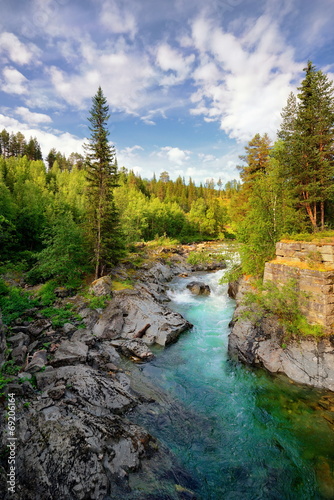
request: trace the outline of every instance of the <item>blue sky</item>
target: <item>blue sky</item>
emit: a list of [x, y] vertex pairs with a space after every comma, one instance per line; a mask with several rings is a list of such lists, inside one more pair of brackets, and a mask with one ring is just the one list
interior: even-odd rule
[[0, 41], [0, 130], [21, 131], [26, 137], [37, 136], [45, 156], [53, 146], [67, 155], [74, 151], [81, 152], [84, 139], [89, 135], [87, 118], [93, 97], [100, 84], [110, 106], [110, 138], [116, 147], [119, 165], [134, 170], [147, 178], [167, 170], [174, 179], [179, 175], [203, 182], [208, 178], [221, 179], [225, 182], [238, 176], [236, 165], [246, 143], [257, 133], [267, 132], [273, 140], [280, 122], [280, 112], [290, 92], [295, 91], [303, 76], [303, 69], [309, 59], [333, 79], [334, 75], [334, 0], [123, 0], [1, 0]]

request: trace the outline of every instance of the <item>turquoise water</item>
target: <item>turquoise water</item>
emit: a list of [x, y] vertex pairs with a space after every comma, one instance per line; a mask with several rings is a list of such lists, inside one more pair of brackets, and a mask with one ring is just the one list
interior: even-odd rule
[[[229, 360], [227, 353], [229, 325], [235, 305], [227, 295], [225, 286], [217, 285], [223, 271], [199, 276], [213, 289], [210, 297], [194, 297], [185, 289], [187, 282], [195, 278], [177, 278], [170, 287], [171, 308], [185, 316], [195, 326], [192, 330], [182, 335], [177, 343], [163, 350], [157, 350], [155, 359], [142, 367], [143, 373], [161, 388], [168, 392], [172, 404], [161, 405], [149, 413], [141, 415], [141, 423], [171, 450], [193, 480], [192, 489], [197, 498], [231, 500], [334, 499], [333, 465], [334, 461], [334, 400], [331, 395], [294, 384], [283, 377], [273, 377], [261, 370], [251, 369]], [[183, 498], [190, 498], [185, 491]]]

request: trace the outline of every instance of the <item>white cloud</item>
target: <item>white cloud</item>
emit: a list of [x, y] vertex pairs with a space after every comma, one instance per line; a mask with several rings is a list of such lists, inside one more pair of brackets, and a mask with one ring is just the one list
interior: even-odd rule
[[27, 64], [32, 62], [39, 52], [36, 46], [32, 44], [25, 45], [19, 40], [17, 36], [12, 33], [6, 32], [0, 33], [0, 53], [7, 55], [11, 62], [23, 65]]
[[198, 90], [191, 97], [194, 107], [191, 112], [195, 115], [203, 115], [206, 121], [219, 120], [221, 128], [232, 138], [242, 141], [249, 140], [256, 132], [274, 135], [279, 124], [277, 113], [285, 104], [288, 94], [293, 88], [293, 82], [300, 73], [301, 65], [295, 63], [293, 50], [285, 44], [275, 22], [267, 16], [261, 16], [238, 38], [232, 33], [228, 33], [205, 18], [196, 19], [192, 27], [192, 39], [194, 48], [200, 52], [200, 63], [193, 76]]
[[214, 155], [210, 154], [199, 153], [198, 156], [201, 161], [206, 162], [213, 162], [217, 160], [217, 159]]
[[165, 43], [161, 44], [157, 49], [156, 60], [158, 65], [163, 71], [168, 73], [161, 81], [161, 85], [175, 85], [185, 80], [189, 75], [195, 58], [194, 54], [186, 55], [181, 54], [178, 50]]
[[51, 123], [52, 121], [51, 117], [45, 114], [32, 112], [27, 108], [25, 107], [18, 107], [14, 110], [17, 115], [19, 115], [24, 121], [24, 122], [30, 125], [36, 125], [42, 123]]
[[118, 5], [116, 1], [109, 1], [103, 1], [100, 17], [100, 22], [106, 29], [114, 34], [126, 34], [134, 38], [137, 30], [137, 25], [136, 20], [132, 12], [128, 8], [124, 6]]
[[10, 67], [5, 67], [2, 73], [3, 79], [0, 84], [1, 85], [0, 89], [4, 92], [12, 94], [18, 94], [20, 95], [28, 93], [27, 86], [28, 81], [24, 75], [14, 68]]
[[192, 151], [184, 150], [179, 149], [181, 148], [175, 147], [171, 147], [167, 146], [161, 148], [159, 154], [158, 152], [158, 156], [167, 156], [168, 160], [173, 163], [177, 165], [183, 165], [185, 161], [189, 160], [191, 152]]

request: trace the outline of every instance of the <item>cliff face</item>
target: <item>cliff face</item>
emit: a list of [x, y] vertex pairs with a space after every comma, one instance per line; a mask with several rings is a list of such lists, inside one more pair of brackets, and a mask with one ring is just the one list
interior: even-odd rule
[[299, 290], [307, 293], [308, 297], [302, 311], [310, 323], [317, 323], [324, 326], [327, 336], [320, 340], [312, 339], [292, 340], [288, 342], [283, 341], [283, 328], [275, 318], [264, 318], [260, 321], [255, 323], [242, 317], [242, 312], [245, 308], [242, 304], [242, 298], [248, 287], [245, 279], [240, 283], [239, 290], [236, 294], [237, 306], [232, 323], [232, 328], [229, 339], [229, 352], [230, 356], [250, 365], [265, 367], [269, 371], [275, 373], [284, 373], [294, 381], [334, 391], [334, 337], [333, 333], [334, 315], [334, 244], [328, 244], [318, 245], [300, 242], [287, 243], [279, 242], [276, 248], [276, 259], [265, 266], [264, 280], [274, 282], [279, 285], [294, 279]]
[[289, 280], [294, 279], [300, 291], [307, 293], [308, 297], [305, 304], [302, 308], [303, 313], [310, 323], [316, 323], [324, 326], [328, 335], [332, 332], [334, 324], [334, 244], [315, 244], [299, 242], [278, 242], [276, 248], [276, 260], [265, 264], [264, 281], [272, 281], [278, 284], [286, 284]]

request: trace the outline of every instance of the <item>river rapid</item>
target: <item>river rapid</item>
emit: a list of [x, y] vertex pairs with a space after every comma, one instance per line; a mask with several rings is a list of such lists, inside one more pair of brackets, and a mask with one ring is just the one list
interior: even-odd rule
[[[177, 278], [171, 282], [169, 292], [170, 308], [180, 313], [194, 325], [193, 329], [182, 335], [176, 343], [164, 349], [155, 349], [155, 359], [140, 368], [142, 375], [168, 396], [160, 398], [159, 404], [137, 410], [135, 420], [145, 426], [147, 430], [169, 448], [189, 478], [187, 490], [181, 490], [181, 498], [196, 498], [206, 500], [295, 500], [334, 499], [334, 482], [333, 478], [334, 462], [334, 397], [330, 394], [294, 384], [283, 376], [271, 376], [263, 370], [255, 370], [229, 360], [227, 352], [229, 325], [236, 303], [227, 296], [227, 286], [218, 284], [224, 270], [213, 273], [197, 273], [188, 278]], [[193, 296], [186, 288], [187, 283], [197, 277], [209, 285], [212, 293], [207, 297]], [[161, 496], [156, 498], [175, 498], [165, 493], [162, 485]], [[196, 495], [191, 496], [190, 490]]]

